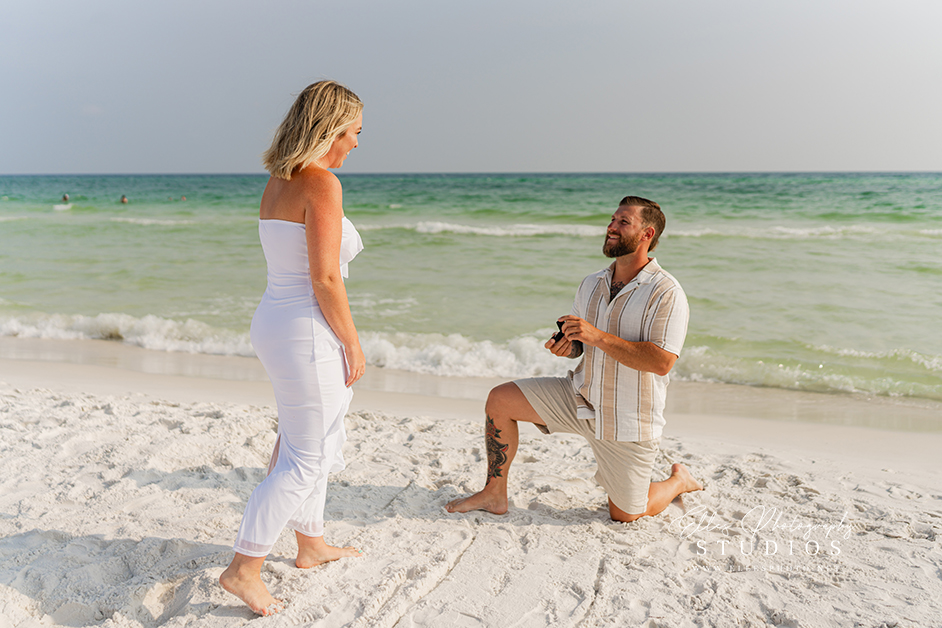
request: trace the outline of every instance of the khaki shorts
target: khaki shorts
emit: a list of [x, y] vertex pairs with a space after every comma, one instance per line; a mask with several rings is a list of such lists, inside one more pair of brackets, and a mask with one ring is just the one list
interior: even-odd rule
[[545, 433], [568, 433], [582, 435], [592, 447], [598, 466], [596, 480], [604, 488], [612, 502], [627, 514], [642, 514], [646, 511], [648, 491], [651, 480], [651, 470], [659, 449], [659, 440], [636, 442], [604, 441], [595, 438], [595, 420], [577, 419], [575, 393], [568, 378], [546, 378], [518, 379], [514, 382], [546, 425], [537, 427]]

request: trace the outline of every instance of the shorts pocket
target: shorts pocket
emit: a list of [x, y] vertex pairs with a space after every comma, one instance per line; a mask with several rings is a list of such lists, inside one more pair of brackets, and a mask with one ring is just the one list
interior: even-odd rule
[[635, 442], [638, 447], [648, 451], [658, 452], [660, 439], [657, 439]]

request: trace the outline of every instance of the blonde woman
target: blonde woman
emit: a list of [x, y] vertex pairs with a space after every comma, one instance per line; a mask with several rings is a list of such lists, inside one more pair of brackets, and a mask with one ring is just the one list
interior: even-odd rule
[[234, 546], [235, 558], [219, 579], [222, 586], [245, 602], [256, 614], [267, 615], [281, 611], [284, 603], [272, 597], [260, 579], [260, 567], [285, 526], [295, 529], [298, 547], [296, 567], [308, 568], [340, 558], [361, 555], [357, 548], [329, 546], [323, 538], [327, 474], [344, 469], [341, 447], [345, 439], [343, 420], [352, 397], [350, 386], [365, 373], [365, 360], [349, 308], [343, 277], [347, 277], [347, 265], [362, 248], [361, 238], [343, 213], [341, 181], [327, 169], [341, 167], [349, 152], [358, 146], [357, 137], [362, 127], [362, 103], [354, 93], [334, 81], [321, 81], [306, 88], [298, 97], [276, 133], [272, 145], [262, 159], [271, 176], [261, 199], [259, 233], [268, 268], [268, 285], [251, 323], [251, 341], [273, 385], [278, 411], [278, 435], [266, 479], [251, 493]]

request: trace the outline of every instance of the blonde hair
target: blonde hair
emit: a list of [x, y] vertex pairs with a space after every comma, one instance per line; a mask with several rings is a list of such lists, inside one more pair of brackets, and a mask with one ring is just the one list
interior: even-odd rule
[[354, 122], [362, 110], [363, 104], [354, 92], [334, 81], [326, 80], [311, 84], [300, 93], [276, 132], [271, 146], [262, 156], [263, 165], [272, 176], [288, 180], [296, 169], [305, 167], [328, 153], [335, 139], [344, 133]]

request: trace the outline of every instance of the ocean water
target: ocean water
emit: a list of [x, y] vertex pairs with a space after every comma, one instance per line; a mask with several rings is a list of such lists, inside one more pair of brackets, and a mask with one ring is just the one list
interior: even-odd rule
[[[443, 375], [515, 377], [565, 373], [573, 364], [542, 349], [557, 316], [568, 313], [579, 280], [610, 263], [600, 252], [606, 224], [619, 199], [629, 193], [660, 201], [669, 221], [655, 256], [682, 283], [691, 304], [691, 317], [686, 346], [673, 374], [678, 378], [830, 392], [851, 392], [942, 400], [942, 174], [344, 175], [344, 211], [360, 229], [366, 248], [352, 264], [347, 284], [353, 312], [370, 364]], [[251, 316], [265, 286], [265, 266], [257, 235], [257, 206], [267, 178], [258, 175], [164, 176], [0, 176], [0, 335], [113, 340], [156, 350], [252, 356], [248, 333]]]

